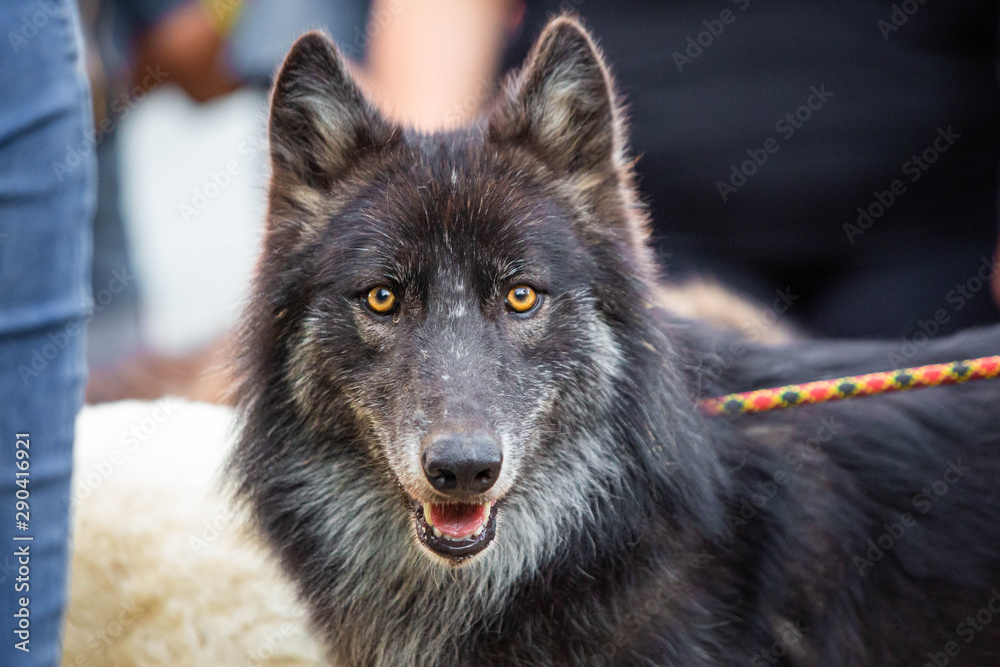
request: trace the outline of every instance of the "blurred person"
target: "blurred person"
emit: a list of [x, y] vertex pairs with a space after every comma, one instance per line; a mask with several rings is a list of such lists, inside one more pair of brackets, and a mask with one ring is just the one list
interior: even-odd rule
[[95, 141], [99, 167], [99, 193], [96, 219], [93, 287], [97, 302], [88, 357], [91, 364], [91, 381], [86, 392], [88, 403], [131, 398], [151, 398], [169, 393], [201, 399], [221, 400], [225, 383], [211, 370], [219, 366], [226, 353], [224, 340], [180, 356], [164, 356], [145, 348], [140, 323], [140, 281], [131, 260], [126, 229], [120, 209], [120, 189], [118, 127], [136, 105], [160, 85], [178, 86], [198, 103], [209, 102], [246, 85], [265, 89], [292, 41], [310, 27], [323, 26], [358, 60], [363, 54], [367, 39], [365, 25], [369, 4], [363, 0], [299, 0], [293, 3], [249, 2], [242, 0], [84, 0], [85, 24], [90, 27], [92, 77], [95, 87], [96, 130]]
[[[875, 4], [832, 5], [814, 0], [778, 5], [735, 0], [710, 7], [700, 3], [484, 0], [375, 0], [372, 13], [397, 16], [373, 37], [368, 62], [370, 79], [384, 108], [423, 127], [454, 126], [468, 119], [489, 97], [494, 76], [522, 58], [548, 16], [566, 8], [577, 11], [600, 40], [628, 104], [642, 193], [652, 210], [655, 243], [673, 279], [708, 274], [767, 304], [784, 293], [789, 315], [816, 333], [831, 336], [932, 336], [1000, 318], [988, 288], [995, 263], [1000, 115], [996, 77], [998, 6], [982, 0], [885, 7]], [[507, 40], [511, 24], [518, 25], [516, 38]]]
[[4, 37], [0, 62], [0, 379], [0, 533], [4, 542], [0, 559], [0, 637], [0, 664], [8, 667], [59, 665], [61, 626], [65, 599], [70, 480], [75, 417], [81, 405], [85, 375], [84, 321], [91, 308], [89, 281], [95, 169], [93, 153], [84, 150], [67, 163], [66, 156], [89, 137], [93, 124], [89, 85], [83, 66], [83, 49], [77, 5], [69, 0], [6, 0], [0, 4], [0, 32]]
[[357, 62], [362, 62], [371, 35], [379, 30], [379, 22], [374, 13], [369, 24], [370, 0], [296, 0], [292, 2], [276, 2], [260, 0], [247, 0], [228, 35], [224, 51], [225, 61], [238, 78], [248, 84], [265, 89], [269, 88], [276, 71], [293, 42], [307, 30], [321, 28], [336, 41], [346, 56]]
[[238, 16], [241, 0], [82, 0], [82, 12], [91, 45], [89, 63], [95, 94], [95, 125], [92, 144], [98, 159], [98, 201], [94, 228], [95, 244], [92, 285], [98, 307], [89, 328], [92, 334], [88, 356], [91, 366], [99, 369], [110, 367], [142, 349], [139, 319], [139, 282], [130, 256], [126, 231], [120, 208], [120, 189], [118, 129], [121, 123], [148, 94], [161, 85], [178, 85], [196, 101], [204, 102], [236, 90], [240, 83], [225, 63], [223, 53], [225, 38]]
[[458, 126], [472, 117], [489, 97], [502, 64], [504, 50], [524, 16], [524, 4], [518, 0], [373, 0], [369, 23], [371, 36], [363, 74], [371, 95], [388, 115], [419, 128], [429, 130]]

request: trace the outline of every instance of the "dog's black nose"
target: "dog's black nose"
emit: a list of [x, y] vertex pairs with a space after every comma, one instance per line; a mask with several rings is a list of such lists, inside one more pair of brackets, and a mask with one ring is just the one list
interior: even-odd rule
[[471, 496], [484, 492], [493, 486], [500, 473], [502, 462], [502, 451], [496, 439], [485, 431], [478, 430], [469, 432], [453, 432], [437, 435], [423, 451], [422, 462], [426, 477], [434, 488], [444, 494], [458, 498]]

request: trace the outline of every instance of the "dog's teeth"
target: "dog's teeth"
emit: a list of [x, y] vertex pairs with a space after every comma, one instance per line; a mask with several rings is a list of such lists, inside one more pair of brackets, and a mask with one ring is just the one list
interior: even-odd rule
[[433, 526], [431, 515], [431, 504], [424, 501], [423, 506], [423, 510], [425, 522], [430, 526]]
[[443, 537], [443, 533], [436, 527], [433, 527], [433, 532], [436, 537]]
[[484, 512], [484, 518], [482, 523], [471, 535], [472, 538], [478, 537], [482, 534], [486, 527], [489, 522], [491, 509], [491, 502], [483, 502]]

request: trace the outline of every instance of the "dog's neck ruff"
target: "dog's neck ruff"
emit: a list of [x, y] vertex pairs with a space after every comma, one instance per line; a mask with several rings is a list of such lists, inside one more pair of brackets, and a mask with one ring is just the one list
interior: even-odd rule
[[709, 416], [732, 415], [761, 412], [807, 404], [815, 404], [919, 388], [963, 383], [967, 381], [1000, 378], [1000, 355], [954, 362], [907, 368], [751, 391], [700, 400], [698, 406], [701, 412]]

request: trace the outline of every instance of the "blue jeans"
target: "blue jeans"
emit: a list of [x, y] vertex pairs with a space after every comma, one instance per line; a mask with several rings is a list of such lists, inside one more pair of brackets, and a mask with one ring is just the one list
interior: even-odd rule
[[76, 3], [71, 0], [1, 0], [0, 5], [0, 666], [59, 665], [63, 612], [66, 599], [70, 481], [75, 417], [82, 403], [84, 383], [84, 324], [91, 307], [89, 275], [95, 184], [92, 116], [89, 85], [82, 64], [83, 54]]

